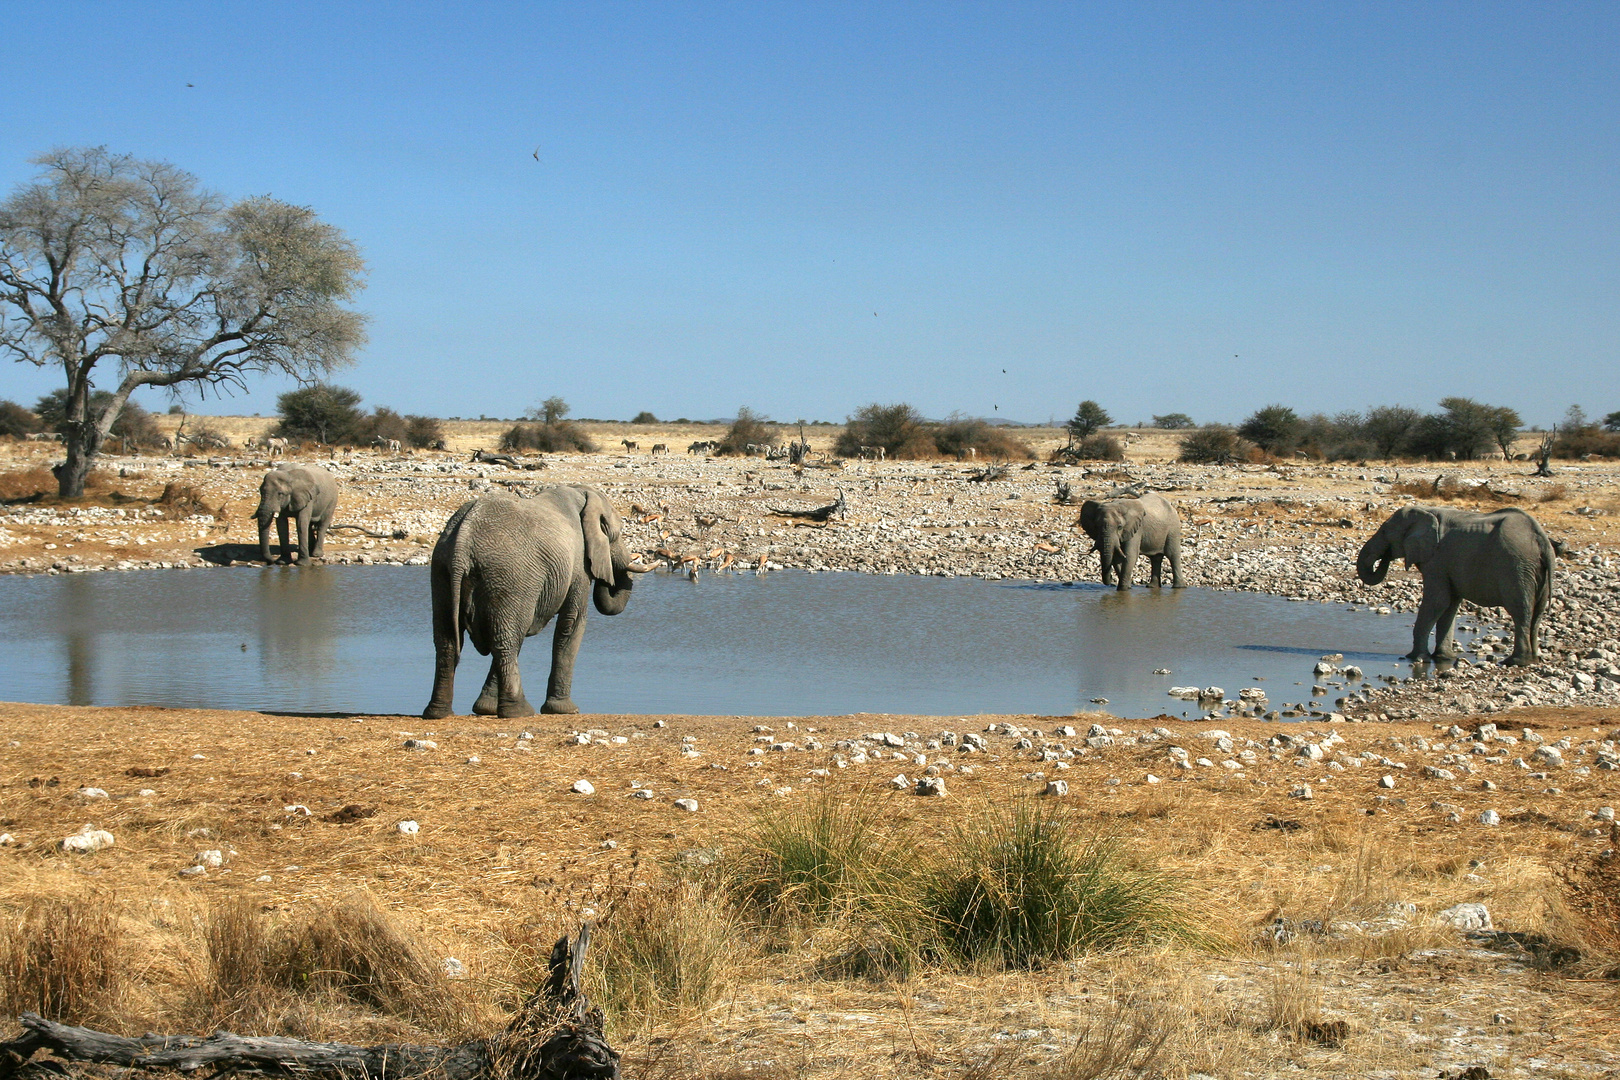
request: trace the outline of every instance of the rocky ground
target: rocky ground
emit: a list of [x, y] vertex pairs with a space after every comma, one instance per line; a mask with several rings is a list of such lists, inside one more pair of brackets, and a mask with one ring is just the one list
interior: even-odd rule
[[[1359, 679], [1328, 658], [1313, 710], [1358, 719], [1390, 719], [1435, 710], [1467, 715], [1529, 705], [1620, 703], [1620, 564], [1617, 560], [1620, 468], [1598, 463], [1562, 464], [1551, 479], [1530, 478], [1526, 464], [1188, 466], [1172, 462], [1174, 445], [1162, 434], [1141, 436], [1121, 465], [1067, 468], [1028, 461], [986, 478], [984, 465], [954, 462], [835, 462], [823, 451], [802, 471], [778, 462], [628, 451], [523, 457], [518, 468], [474, 463], [460, 452], [393, 455], [359, 451], [319, 460], [341, 480], [340, 523], [362, 528], [333, 531], [327, 560], [339, 563], [422, 564], [447, 514], [468, 497], [487, 491], [528, 492], [551, 482], [598, 484], [622, 510], [631, 547], [658, 555], [673, 572], [845, 571], [1063, 580], [1095, 579], [1098, 561], [1075, 523], [1078, 501], [1135, 482], [1161, 492], [1177, 504], [1184, 521], [1186, 578], [1191, 585], [1271, 593], [1298, 600], [1366, 608], [1391, 616], [1415, 611], [1421, 586], [1414, 573], [1395, 569], [1383, 587], [1365, 587], [1354, 577], [1354, 553], [1389, 512], [1402, 505], [1437, 501], [1485, 509], [1510, 504], [1526, 506], [1566, 545], [1538, 668], [1505, 670], [1498, 662], [1511, 649], [1496, 613], [1465, 611], [1461, 624], [1481, 631], [1469, 658], [1438, 677]], [[225, 565], [258, 558], [252, 510], [265, 460], [241, 454], [185, 458], [109, 458], [93, 497], [78, 505], [12, 501], [0, 515], [0, 572], [59, 573]], [[53, 448], [14, 443], [9, 449], [14, 487], [49, 464]], [[1219, 694], [1201, 701], [1212, 715], [1267, 715], [1271, 703]], [[825, 506], [841, 496], [846, 507], [825, 524], [776, 513]], [[683, 446], [687, 435], [715, 433], [699, 427], [633, 433]], [[195, 503], [163, 504], [162, 492], [192, 487]], [[812, 445], [831, 446], [827, 429], [813, 429]], [[605, 444], [617, 431], [595, 433]]]
[[[1397, 722], [1388, 725], [1139, 723], [1098, 716], [760, 718], [676, 717], [535, 718], [529, 731], [484, 717], [450, 717], [427, 730], [402, 717], [294, 717], [212, 711], [0, 705], [0, 911], [13, 912], [38, 897], [96, 894], [117, 908], [123, 966], [138, 973], [117, 1013], [130, 1031], [187, 1029], [207, 913], [230, 900], [283, 919], [362, 889], [423, 934], [492, 1024], [522, 943], [601, 912], [622, 889], [659, 888], [677, 868], [733, 857], [767, 813], [824, 790], [881, 801], [884, 819], [929, 849], [1018, 795], [1042, 798], [1176, 877], [1182, 902], [1214, 939], [1208, 947], [1097, 956], [1032, 972], [923, 971], [906, 980], [833, 975], [826, 961], [849, 941], [805, 938], [751, 950], [741, 935], [715, 1004], [698, 1014], [655, 1022], [617, 1015], [609, 1033], [627, 1053], [627, 1075], [646, 1077], [907, 1077], [1070, 1076], [1053, 1065], [1077, 1042], [1140, 1029], [1167, 1037], [1151, 1076], [1604, 1077], [1620, 1069], [1608, 957], [1561, 872], [1614, 859], [1618, 710], [1520, 709], [1511, 726]], [[305, 1039], [437, 1038], [349, 1004], [288, 1015]]]

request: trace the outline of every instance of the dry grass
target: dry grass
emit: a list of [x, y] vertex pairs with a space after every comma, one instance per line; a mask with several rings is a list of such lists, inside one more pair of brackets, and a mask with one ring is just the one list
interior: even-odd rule
[[75, 1024], [115, 1022], [127, 972], [116, 907], [108, 897], [100, 894], [88, 894], [69, 899], [37, 898], [0, 930], [0, 1001], [8, 1014], [31, 1011], [50, 1019]]
[[14, 502], [54, 493], [58, 487], [57, 481], [48, 469], [41, 465], [0, 473], [0, 502]]
[[669, 1023], [690, 1022], [711, 1008], [735, 983], [747, 950], [740, 938], [740, 922], [722, 895], [712, 888], [693, 881], [673, 881], [629, 890], [607, 910], [593, 939], [593, 965], [588, 973], [588, 992], [607, 1014], [612, 1034], [643, 1033]]

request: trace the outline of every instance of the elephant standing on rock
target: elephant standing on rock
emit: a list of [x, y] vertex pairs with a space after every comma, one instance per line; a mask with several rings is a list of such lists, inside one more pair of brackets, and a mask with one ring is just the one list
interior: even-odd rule
[[[1391, 560], [1401, 558], [1422, 572], [1423, 588], [1409, 660], [1455, 661], [1457, 653], [1452, 637], [1453, 624], [1461, 601], [1506, 609], [1514, 622], [1514, 649], [1507, 663], [1511, 666], [1530, 666], [1538, 660], [1539, 623], [1551, 599], [1555, 560], [1554, 546], [1537, 520], [1517, 507], [1484, 513], [1446, 507], [1414, 506], [1395, 511], [1363, 546], [1357, 560], [1358, 578], [1369, 586], [1384, 582]], [[1435, 631], [1435, 647], [1429, 652], [1429, 633]]]
[[505, 494], [486, 495], [463, 504], [444, 526], [431, 557], [431, 577], [436, 665], [432, 695], [422, 717], [436, 720], [451, 713], [455, 671], [465, 633], [480, 654], [493, 655], [490, 670], [472, 711], [477, 714], [514, 718], [535, 714], [523, 691], [517, 658], [525, 637], [536, 635], [555, 616], [551, 669], [543, 713], [576, 713], [571, 697], [572, 671], [586, 623], [587, 593], [600, 613], [611, 616], [623, 612], [633, 585], [632, 573], [646, 573], [655, 567], [632, 561], [623, 542], [621, 518], [598, 488], [579, 485], [556, 485], [524, 500]]
[[1138, 498], [1113, 499], [1105, 501], [1087, 500], [1082, 505], [1078, 524], [1094, 541], [1101, 558], [1101, 578], [1104, 585], [1114, 584], [1118, 575], [1117, 588], [1122, 591], [1130, 589], [1138, 555], [1148, 555], [1151, 564], [1150, 586], [1162, 586], [1162, 562], [1168, 556], [1171, 566], [1173, 588], [1185, 586], [1180, 564], [1181, 522], [1173, 505], [1161, 495], [1150, 492]]
[[[310, 557], [323, 557], [326, 533], [333, 520], [337, 498], [336, 482], [332, 475], [317, 464], [272, 468], [262, 479], [260, 502], [254, 514], [259, 526], [259, 541], [263, 560], [267, 563], [273, 562], [268, 532], [272, 521], [276, 521], [283, 562], [307, 562]], [[289, 543], [289, 517], [296, 521], [296, 561]]]

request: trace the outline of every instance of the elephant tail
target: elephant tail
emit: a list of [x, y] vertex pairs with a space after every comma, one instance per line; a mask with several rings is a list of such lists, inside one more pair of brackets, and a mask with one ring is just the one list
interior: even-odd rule
[[1541, 617], [1550, 605], [1556, 566], [1556, 552], [1549, 538], [1543, 532], [1540, 538], [1541, 569], [1531, 623], [1533, 632], [1538, 629]]

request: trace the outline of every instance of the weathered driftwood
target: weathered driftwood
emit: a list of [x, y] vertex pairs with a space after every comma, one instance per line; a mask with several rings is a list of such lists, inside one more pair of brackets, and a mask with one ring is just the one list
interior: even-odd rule
[[769, 507], [769, 511], [772, 515], [804, 519], [819, 522], [826, 522], [835, 514], [843, 516], [846, 509], [846, 501], [843, 491], [839, 490], [837, 499], [832, 503], [812, 509], [804, 509]]
[[[42, 1049], [62, 1060], [114, 1065], [129, 1068], [189, 1071], [206, 1067], [219, 1072], [246, 1072], [272, 1076], [295, 1076], [312, 1080], [401, 1080], [429, 1076], [437, 1080], [617, 1080], [619, 1054], [604, 1040], [601, 1011], [591, 1005], [580, 988], [581, 970], [590, 939], [587, 925], [571, 947], [566, 936], [553, 946], [547, 983], [531, 996], [502, 1035], [453, 1047], [395, 1044], [364, 1047], [333, 1043], [315, 1043], [274, 1036], [252, 1037], [221, 1031], [207, 1037], [150, 1035], [132, 1038], [57, 1023], [27, 1012], [20, 1017], [25, 1032], [16, 1040], [0, 1043], [0, 1080], [21, 1072]], [[62, 1068], [50, 1061], [35, 1064], [58, 1071]]]

